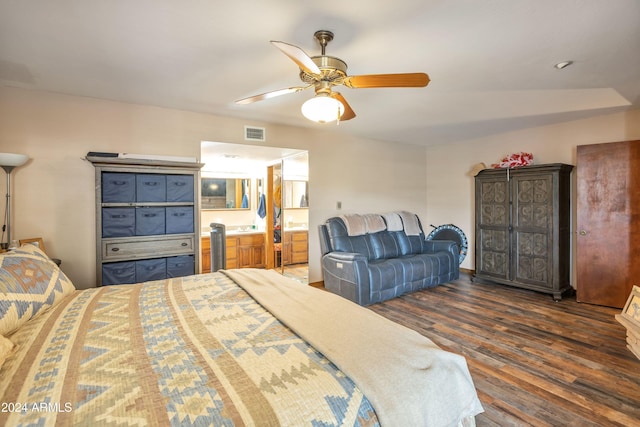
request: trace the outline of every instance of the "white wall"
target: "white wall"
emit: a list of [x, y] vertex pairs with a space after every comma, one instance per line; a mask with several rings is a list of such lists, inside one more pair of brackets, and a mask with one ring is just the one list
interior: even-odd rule
[[[13, 171], [13, 237], [18, 238], [43, 237], [49, 255], [63, 259], [63, 269], [79, 288], [95, 286], [95, 242], [94, 167], [82, 158], [91, 150], [199, 157], [202, 140], [242, 143], [245, 121], [204, 114], [85, 98], [43, 93], [14, 88], [0, 87], [0, 152], [16, 152], [30, 155], [31, 161]], [[317, 226], [329, 217], [342, 213], [384, 212], [401, 209], [417, 212], [428, 232], [430, 224], [454, 223], [465, 231], [473, 248], [473, 177], [468, 174], [471, 167], [478, 162], [493, 163], [506, 154], [521, 151], [533, 151], [536, 163], [558, 162], [575, 163], [576, 145], [640, 139], [640, 111], [636, 110], [476, 139], [458, 143], [424, 147], [365, 140], [329, 132], [251, 122], [251, 125], [267, 127], [268, 145], [309, 150], [310, 186], [309, 228], [310, 232], [310, 282], [322, 280]], [[472, 249], [462, 267], [474, 268]], [[0, 192], [5, 195], [5, 179], [0, 179]], [[342, 210], [335, 209], [338, 201], [342, 201]]]
[[[470, 171], [476, 163], [483, 162], [489, 167], [500, 160], [502, 156], [521, 151], [533, 153], [535, 164], [550, 163], [566, 163], [576, 165], [576, 146], [581, 145], [640, 139], [640, 109], [629, 112], [605, 115], [590, 119], [578, 120], [547, 126], [500, 134], [454, 144], [446, 144], [428, 147], [426, 160], [428, 209], [426, 215], [427, 223], [436, 225], [452, 223], [463, 229], [470, 243], [470, 251], [461, 267], [469, 269], [475, 269], [474, 255], [475, 218], [474, 209], [474, 179]], [[573, 212], [572, 224], [575, 224], [575, 168], [573, 178], [572, 208]]]
[[[329, 217], [344, 212], [384, 212], [397, 209], [411, 210], [421, 215], [426, 214], [427, 186], [425, 163], [425, 147], [405, 146], [342, 136], [336, 132], [282, 126], [232, 119], [211, 115], [4, 87], [0, 87], [0, 152], [16, 152], [30, 155], [31, 161], [13, 172], [13, 237], [18, 238], [43, 237], [49, 255], [63, 260], [62, 268], [78, 288], [95, 287], [95, 241], [94, 168], [84, 157], [88, 151], [103, 151], [199, 157], [201, 140], [242, 143], [244, 124], [267, 127], [268, 145], [309, 150], [310, 189], [309, 229], [310, 267], [309, 277], [311, 282], [322, 280], [317, 226]], [[4, 194], [6, 181], [0, 178], [0, 191]], [[343, 211], [335, 210], [336, 201], [342, 201]]]

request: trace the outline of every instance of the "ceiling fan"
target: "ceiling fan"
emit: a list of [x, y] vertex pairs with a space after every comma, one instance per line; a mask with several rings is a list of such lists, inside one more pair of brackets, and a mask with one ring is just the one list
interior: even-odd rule
[[347, 75], [347, 65], [342, 59], [324, 54], [327, 44], [335, 37], [331, 31], [321, 30], [314, 33], [314, 37], [319, 43], [321, 47], [321, 55], [310, 57], [300, 48], [291, 44], [279, 41], [270, 42], [296, 63], [300, 69], [300, 79], [308, 85], [280, 89], [238, 100], [236, 104], [247, 104], [291, 93], [295, 93], [313, 87], [316, 95], [304, 103], [302, 107], [302, 114], [311, 120], [321, 123], [350, 120], [356, 116], [344, 97], [338, 92], [331, 89], [341, 85], [351, 88], [411, 87], [424, 87], [431, 81], [426, 73], [379, 74], [351, 76]]

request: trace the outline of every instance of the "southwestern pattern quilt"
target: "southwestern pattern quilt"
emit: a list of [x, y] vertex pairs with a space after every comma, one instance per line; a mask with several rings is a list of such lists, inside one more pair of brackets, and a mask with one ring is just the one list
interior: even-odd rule
[[134, 285], [111, 286], [75, 292], [5, 337], [16, 345], [0, 369], [0, 425], [88, 425], [92, 426], [231, 425], [291, 426], [378, 425], [378, 420], [369, 402], [351, 380], [323, 356], [281, 323], [224, 274], [216, 273]]

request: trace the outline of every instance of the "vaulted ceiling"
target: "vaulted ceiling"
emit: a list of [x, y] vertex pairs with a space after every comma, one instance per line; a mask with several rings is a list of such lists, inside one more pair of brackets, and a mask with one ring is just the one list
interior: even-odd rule
[[[325, 0], [321, 2], [281, 0], [258, 1], [84, 0], [0, 1], [0, 84], [241, 118], [251, 124], [260, 121], [324, 129], [375, 139], [416, 144], [436, 144], [640, 107], [640, 3], [636, 0], [517, 0], [402, 0], [373, 2], [366, 0]], [[426, 71], [432, 80], [426, 88], [340, 89], [358, 116], [348, 122], [320, 125], [306, 120], [300, 113], [300, 105], [314, 94], [312, 89], [247, 105], [235, 105], [237, 99], [277, 89], [301, 85], [296, 65], [268, 42], [274, 39], [294, 44], [313, 56], [321, 51], [312, 34], [319, 29], [331, 30], [335, 35], [326, 52], [347, 62], [349, 75]], [[562, 61], [574, 61], [561, 71], [553, 66]]]

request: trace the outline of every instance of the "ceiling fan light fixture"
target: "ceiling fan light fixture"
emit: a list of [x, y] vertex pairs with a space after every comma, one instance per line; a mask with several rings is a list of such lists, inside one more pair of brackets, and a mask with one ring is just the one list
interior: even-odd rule
[[321, 93], [308, 100], [302, 105], [301, 110], [302, 114], [309, 120], [319, 123], [327, 123], [339, 119], [345, 111], [344, 105], [339, 101], [326, 94]]

